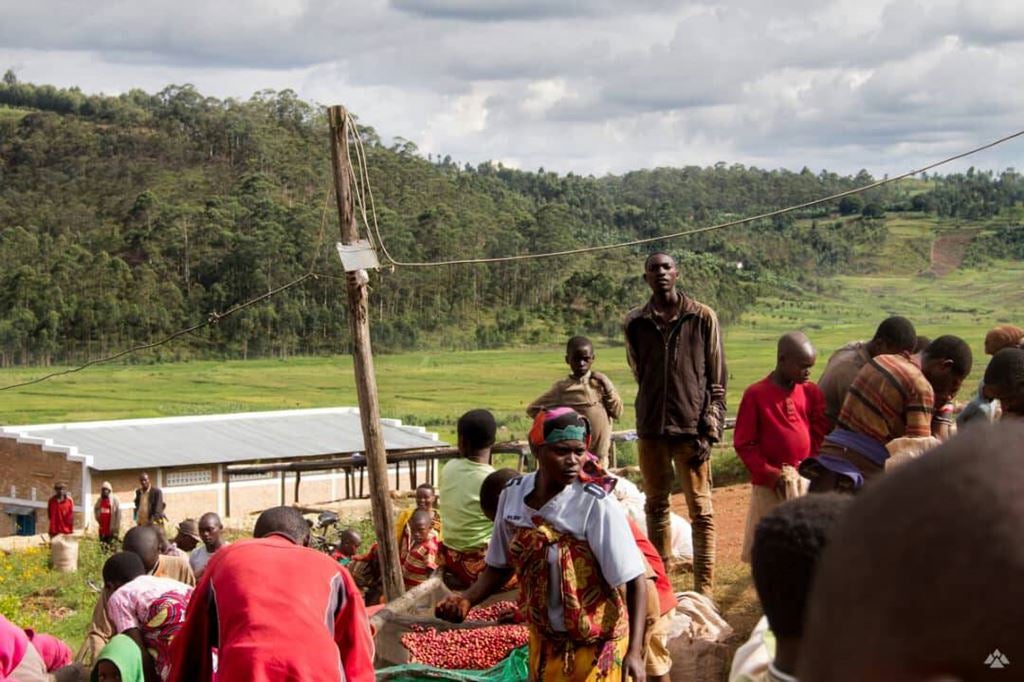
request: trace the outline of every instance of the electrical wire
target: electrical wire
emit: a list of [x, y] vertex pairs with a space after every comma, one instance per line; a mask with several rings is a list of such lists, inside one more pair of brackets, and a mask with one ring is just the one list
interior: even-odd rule
[[[826, 203], [881, 187], [998, 146], [1024, 135], [1023, 129], [969, 150], [909, 171], [855, 188], [836, 193], [817, 199], [718, 224], [650, 237], [602, 245], [596, 245], [556, 251], [481, 258], [472, 258], [422, 262], [397, 260], [389, 253], [381, 235], [372, 198], [361, 140], [356, 129], [357, 158], [362, 168], [361, 174], [365, 179], [371, 204], [370, 209], [373, 225], [366, 218], [365, 207], [363, 213], [368, 232], [375, 232], [380, 249], [385, 259], [392, 267], [432, 267], [471, 264], [496, 263], [566, 256], [631, 247], [729, 228], [778, 216]], [[350, 124], [355, 127], [355, 122], [350, 118]], [[355, 198], [362, 200], [361, 192]]]

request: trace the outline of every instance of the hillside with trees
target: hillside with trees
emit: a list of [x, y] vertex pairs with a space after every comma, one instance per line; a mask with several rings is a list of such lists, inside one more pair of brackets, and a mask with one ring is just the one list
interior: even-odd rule
[[[331, 180], [327, 128], [323, 108], [301, 101], [292, 91], [262, 91], [245, 100], [207, 98], [188, 85], [108, 97], [22, 82], [7, 72], [0, 88], [0, 365], [72, 363], [162, 337], [314, 270], [319, 276], [159, 350], [156, 358], [271, 357], [346, 351], [345, 285], [333, 246], [339, 232], [332, 202], [322, 220]], [[556, 341], [573, 332], [615, 338], [623, 312], [647, 296], [639, 276], [641, 256], [660, 246], [676, 255], [692, 293], [715, 306], [728, 323], [760, 294], [817, 287], [823, 276], [862, 269], [886, 237], [886, 215], [903, 214], [1000, 223], [972, 245], [967, 257], [980, 264], [1003, 251], [1019, 252], [1024, 180], [1012, 170], [997, 174], [973, 171], [904, 182], [768, 221], [639, 248], [510, 264], [384, 269], [370, 281], [375, 347], [383, 352], [419, 348], [477, 348]], [[426, 261], [542, 252], [649, 237], [738, 218], [846, 190], [873, 181], [864, 170], [855, 176], [731, 166], [660, 168], [598, 178], [519, 170], [488, 163], [475, 166], [421, 154], [410, 141], [382, 141], [372, 127], [359, 122], [380, 228], [390, 252], [399, 260]]]

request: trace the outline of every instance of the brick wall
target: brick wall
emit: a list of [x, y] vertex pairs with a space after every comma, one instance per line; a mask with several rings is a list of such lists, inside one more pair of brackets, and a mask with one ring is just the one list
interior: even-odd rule
[[[63, 453], [45, 452], [40, 445], [19, 443], [14, 439], [0, 437], [0, 499], [0, 509], [7, 506], [28, 507], [36, 508], [36, 533], [45, 533], [49, 527], [45, 505], [53, 493], [53, 485], [59, 481], [67, 483], [69, 492], [77, 507], [82, 504], [82, 468], [80, 462], [68, 460]], [[0, 535], [11, 535], [15, 530], [13, 517], [6, 513], [0, 513]], [[81, 528], [83, 524], [83, 514], [75, 511], [75, 528]]]

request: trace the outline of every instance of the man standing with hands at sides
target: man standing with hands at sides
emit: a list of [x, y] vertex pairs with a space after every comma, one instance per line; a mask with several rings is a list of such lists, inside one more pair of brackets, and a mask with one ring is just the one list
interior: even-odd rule
[[155, 523], [163, 525], [165, 518], [164, 514], [165, 506], [161, 489], [151, 485], [150, 479], [147, 473], [142, 473], [139, 478], [140, 487], [136, 489], [134, 502], [137, 526], [150, 525]]
[[67, 485], [61, 481], [54, 485], [55, 494], [50, 499], [48, 503], [49, 531], [51, 538], [60, 535], [69, 535], [73, 533], [73, 513], [74, 505], [73, 500], [67, 493]]
[[98, 524], [98, 533], [99, 539], [105, 546], [111, 546], [117, 541], [117, 537], [120, 531], [121, 517], [120, 503], [112, 491], [112, 485], [105, 480], [101, 486], [101, 495], [94, 506], [94, 516]]
[[653, 293], [647, 304], [629, 311], [624, 322], [627, 357], [637, 382], [636, 416], [640, 466], [646, 495], [645, 508], [649, 538], [666, 562], [672, 557], [669, 498], [677, 474], [681, 480], [692, 525], [694, 552], [694, 590], [712, 597], [715, 548], [710, 465], [711, 446], [721, 438], [724, 419], [727, 372], [719, 325], [715, 311], [675, 288], [678, 272], [674, 258], [660, 251], [647, 257], [644, 267], [644, 278]]

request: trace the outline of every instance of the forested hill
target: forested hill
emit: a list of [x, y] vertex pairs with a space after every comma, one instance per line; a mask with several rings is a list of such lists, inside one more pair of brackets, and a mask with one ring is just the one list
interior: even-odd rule
[[[324, 275], [158, 350], [158, 357], [241, 357], [339, 352], [347, 348], [344, 285], [333, 246], [339, 232], [332, 204], [320, 253], [316, 253], [330, 170], [325, 112], [287, 92], [260, 91], [247, 101], [206, 98], [190, 86], [171, 86], [154, 95], [135, 90], [115, 98], [19, 82], [8, 71], [0, 87], [0, 364], [75, 362], [161, 337], [284, 283], [314, 267]], [[727, 166], [662, 168], [599, 178], [514, 170], [491, 164], [461, 166], [448, 158], [424, 157], [406, 140], [383, 141], [368, 125], [362, 131], [381, 229], [392, 254], [401, 260], [432, 260], [548, 251], [657, 235], [802, 202], [868, 182], [872, 177]], [[574, 332], [616, 337], [623, 312], [647, 296], [638, 274], [647, 248], [505, 264], [386, 270], [372, 278], [373, 328], [377, 349], [493, 347], [506, 344], [557, 341]], [[822, 275], [861, 268], [886, 235], [886, 213], [932, 213], [972, 220], [1002, 216], [1008, 225], [1019, 220], [1024, 180], [1008, 170], [915, 180], [782, 219], [658, 245], [677, 255], [688, 288], [730, 321], [761, 292], [815, 284]], [[1024, 255], [1019, 231], [994, 232], [1000, 252]]]

